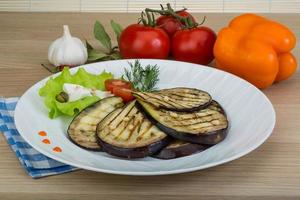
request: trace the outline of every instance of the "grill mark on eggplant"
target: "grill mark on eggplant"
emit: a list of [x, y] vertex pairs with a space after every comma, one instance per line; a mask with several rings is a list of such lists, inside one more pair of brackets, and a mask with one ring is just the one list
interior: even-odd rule
[[112, 111], [117, 108], [123, 105], [121, 97], [109, 97], [101, 100], [86, 108], [82, 111], [76, 115], [70, 124], [67, 131], [69, 139], [75, 144], [86, 149], [97, 151], [101, 150], [101, 149], [97, 142], [96, 136], [96, 132], [97, 124], [103, 119]]
[[220, 119], [218, 118], [220, 114], [218, 113], [213, 113], [208, 115], [207, 115], [203, 117], [199, 117], [197, 116], [194, 118], [185, 118], [183, 121], [182, 118], [178, 118], [180, 119], [172, 118], [164, 121], [168, 122], [172, 123], [172, 121], [175, 126], [188, 126], [197, 124], [202, 123], [210, 122]]
[[[134, 114], [136, 114], [138, 112], [135, 108], [134, 106], [129, 113], [124, 117], [127, 118], [125, 117], [129, 117], [131, 118], [127, 121], [125, 121], [123, 120], [119, 125], [123, 123], [124, 121], [124, 126], [122, 130], [120, 130], [118, 135], [114, 137], [117, 139], [124, 133], [125, 130], [126, 132], [128, 125], [129, 127], [132, 121], [133, 121], [135, 117]], [[130, 133], [131, 132], [133, 131], [129, 129]], [[119, 128], [117, 126], [117, 128], [115, 130]]]
[[[151, 98], [151, 102], [150, 101], [144, 100], [147, 102], [154, 104], [154, 106], [161, 108], [160, 107], [163, 107], [166, 106], [166, 107], [170, 107], [171, 106], [172, 107], [182, 108], [183, 109], [189, 108], [186, 105], [183, 105], [173, 101], [174, 101], [169, 99], [168, 102], [165, 101], [163, 100], [160, 100], [163, 99], [165, 97], [158, 95], [156, 97], [148, 97]], [[162, 99], [156, 98], [158, 96]]]
[[[126, 107], [125, 109], [124, 109], [112, 120], [110, 122], [107, 126], [111, 129], [116, 129], [120, 124], [121, 122], [122, 124], [122, 118], [128, 115], [129, 111], [130, 113], [131, 111], [134, 107], [134, 105], [132, 106], [131, 104], [133, 103], [128, 104], [133, 107], [130, 108], [129, 106], [129, 110], [126, 110], [127, 106]], [[111, 123], [118, 119], [119, 117], [120, 119], [117, 124], [113, 124]]]
[[[176, 105], [182, 108], [189, 108], [189, 106], [193, 106], [193, 104], [186, 101], [183, 101], [178, 99], [178, 100], [177, 102], [173, 100], [174, 99], [169, 97], [169, 96], [165, 96], [169, 98], [168, 101], [172, 102], [172, 106], [176, 107]], [[159, 95], [163, 100], [164, 97], [160, 95]], [[188, 105], [186, 105], [182, 104], [184, 103]]]
[[[184, 109], [188, 109], [189, 107], [187, 106], [191, 106], [194, 104], [184, 105], [185, 104], [179, 104], [182, 103], [182, 101], [179, 102], [181, 103], [176, 103], [178, 102], [171, 100], [167, 95], [163, 96], [158, 92], [155, 92], [151, 93], [145, 93], [143, 94], [149, 98], [144, 98], [144, 102], [145, 101], [150, 103], [154, 101], [157, 104], [153, 105], [157, 107], [162, 107], [161, 105], [168, 107], [170, 106]], [[169, 101], [164, 100], [165, 97], [168, 97], [169, 99], [167, 100]], [[148, 100], [149, 99], [151, 100]]]
[[[159, 95], [154, 94], [154, 93], [143, 93], [144, 95], [148, 97], [149, 98], [144, 98], [143, 97], [144, 101], [151, 103], [151, 101], [154, 105], [155, 106], [160, 107], [160, 104], [162, 104], [162, 105], [167, 107], [172, 106], [175, 106], [176, 104], [174, 105], [174, 103], [167, 102], [160, 99], [163, 99], [163, 97]], [[151, 96], [150, 94], [151, 94], [153, 95]], [[151, 99], [150, 101], [148, 100]], [[180, 106], [182, 107], [181, 104]], [[161, 98], [158, 98], [159, 97]]]
[[179, 104], [182, 105], [186, 108], [188, 108], [194, 106], [196, 104], [201, 104], [207, 102], [208, 102], [209, 99], [202, 99], [198, 101], [190, 101], [187, 99], [177, 99], [172, 96], [168, 96], [170, 99], [170, 101], [174, 101], [175, 100], [183, 104]]
[[[158, 95], [154, 95], [154, 93], [151, 94], [154, 96], [149, 95], [152, 93], [142, 93], [138, 96], [142, 96], [143, 95], [147, 97], [146, 99], [144, 96], [143, 100], [144, 98], [144, 101], [151, 103], [151, 101], [154, 105], [155, 106], [160, 107], [160, 104], [162, 104], [162, 105], [167, 107], [172, 106], [174, 106], [174, 104], [172, 104], [169, 102], [167, 102], [160, 99], [163, 99], [163, 97], [159, 96], [161, 98], [158, 98]], [[148, 100], [151, 99], [150, 101]]]
[[[209, 114], [204, 116], [197, 116], [197, 115], [193, 113], [189, 113], [188, 115], [181, 115], [177, 117], [179, 119], [175, 119], [177, 118], [175, 117], [170, 116], [170, 120], [167, 121], [181, 120], [190, 121], [200, 119], [200, 117], [202, 118], [207, 117], [209, 117], [213, 115], [214, 114], [216, 113], [209, 113]], [[164, 113], [166, 115], [171, 115], [173, 114], [168, 114], [168, 112], [161, 112]]]
[[199, 98], [199, 96], [193, 95], [189, 95], [189, 96], [182, 94], [184, 95], [180, 95], [179, 93], [170, 92], [166, 92], [162, 90], [163, 91], [158, 91], [157, 93], [169, 95], [174, 96], [176, 98], [177, 96], [177, 99], [182, 99], [184, 98], [189, 99], [195, 101], [199, 102], [197, 101], [201, 100]]
[[188, 102], [192, 104], [193, 103], [200, 103], [204, 101], [203, 99], [196, 98], [192, 98], [184, 96], [181, 96], [177, 94], [176, 94], [171, 93], [167, 95], [172, 99], [174, 99], [180, 101]]
[[[188, 97], [198, 99], [200, 95], [201, 96], [211, 96], [206, 92], [201, 90], [188, 88], [172, 88], [168, 89], [163, 89], [157, 92], [161, 93], [172, 94], [182, 97]], [[188, 89], [188, 93], [187, 91]]]
[[[143, 127], [143, 123], [147, 123], [146, 122], [146, 120], [140, 112], [139, 115], [139, 116], [143, 118], [142, 122], [143, 120], [144, 122], [142, 123], [141, 121], [138, 121], [137, 126], [131, 134], [127, 141], [130, 143], [133, 143], [137, 141], [137, 142], [139, 141], [138, 138], [140, 134], [140, 130], [144, 130], [142, 129], [146, 127]], [[150, 123], [147, 124], [150, 126], [152, 126], [152, 124]], [[148, 128], [147, 126], [146, 128]], [[137, 129], [139, 130], [136, 130]]]
[[[206, 129], [204, 128], [213, 129], [214, 131], [214, 128], [209, 128], [212, 127], [218, 128], [221, 127], [226, 127], [227, 123], [224, 123], [221, 119], [223, 118], [223, 114], [221, 114], [217, 111], [213, 111], [216, 112], [210, 115], [206, 115], [203, 117], [198, 117], [187, 120], [181, 120], [181, 118], [178, 119], [174, 118], [170, 119], [172, 120], [163, 120], [167, 123], [175, 128], [179, 130], [188, 130], [192, 132], [197, 131], [201, 131], [208, 132], [204, 130]], [[213, 118], [209, 121], [219, 121], [219, 123], [220, 124], [216, 125], [208, 122], [207, 118]], [[160, 116], [163, 118], [167, 117], [169, 116]], [[193, 121], [196, 123], [191, 123], [191, 121]], [[206, 113], [204, 110], [204, 114]], [[171, 114], [166, 114], [169, 115]]]
[[[158, 103], [162, 103], [160, 104], [164, 103], [169, 105], [175, 107], [187, 108], [186, 106], [173, 101], [173, 100], [168, 97], [167, 95], [163, 96], [161, 94], [157, 93], [148, 93], [149, 98], [153, 98], [158, 100]], [[169, 98], [167, 99], [169, 100], [165, 100], [165, 97]]]
[[[202, 117], [210, 116], [216, 113], [214, 112], [216, 111], [209, 110], [208, 109], [206, 116], [204, 112], [191, 112], [193, 113], [180, 112], [183, 113], [179, 115], [178, 118], [178, 119], [183, 120], [190, 120]], [[160, 112], [166, 114], [164, 115], [169, 115], [168, 113], [172, 112], [177, 114], [176, 112], [172, 111], [168, 111], [161, 109]], [[170, 117], [170, 121], [176, 118], [174, 118], [174, 117]]]
[[161, 108], [166, 110], [180, 112], [191, 112], [199, 110], [207, 107], [211, 103], [212, 99], [210, 95], [207, 92], [196, 89], [188, 88], [172, 88], [170, 89], [164, 89], [159, 91], [151, 92], [133, 92], [134, 96], [136, 96], [138, 100], [141, 100], [151, 104], [157, 108]]
[[[199, 123], [203, 127], [197, 125], [193, 126], [189, 125], [187, 126], [175, 127], [170, 123], [165, 123], [164, 118], [172, 119], [167, 113], [173, 112], [179, 115], [199, 116], [200, 115], [196, 115], [203, 110], [197, 111], [191, 114], [184, 113], [180, 112], [168, 111], [162, 109], [158, 109], [153, 106], [152, 105], [142, 101], [138, 101], [138, 108], [148, 117], [150, 121], [163, 131], [168, 134], [178, 139], [193, 143], [204, 144], [215, 144], [223, 140], [227, 136], [228, 122], [225, 112], [215, 101], [212, 107], [212, 113], [218, 113], [216, 119], [220, 121], [216, 125], [208, 122], [203, 123]], [[207, 107], [209, 108], [204, 109], [204, 115], [206, 116], [211, 107]], [[216, 110], [216, 104], [220, 109]], [[208, 118], [205, 120], [209, 121]]]
[[122, 110], [123, 109], [119, 108], [115, 110], [113, 114], [116, 115], [109, 121], [106, 120], [109, 118], [105, 118], [102, 122], [101, 125], [107, 127], [105, 128], [109, 128], [108, 125], [111, 121], [115, 119]]
[[[137, 141], [141, 140], [146, 133], [151, 129], [152, 125], [151, 123], [148, 123], [146, 127], [145, 131], [141, 132], [143, 133], [139, 132], [136, 139]], [[141, 124], [142, 126], [142, 123]]]
[[191, 126], [204, 123], [212, 123], [210, 122], [215, 121], [218, 119], [215, 118], [209, 121], [200, 121], [193, 123], [189, 123], [191, 124], [186, 123], [172, 124], [175, 126], [183, 126], [183, 127], [187, 126]]
[[[143, 133], [143, 134], [140, 138], [141, 141], [143, 138], [148, 138], [153, 136], [157, 136], [154, 134], [153, 128], [154, 129], [152, 125], [148, 130]], [[137, 139], [139, 138], [138, 136]]]
[[[127, 139], [125, 140], [128, 141], [132, 138], [133, 134], [136, 130], [139, 126], [140, 128], [140, 122], [139, 121], [136, 123], [135, 124], [133, 120], [133, 127], [132, 131], [129, 132], [129, 135]], [[137, 118], [132, 119], [134, 120]]]
[[[153, 125], [151, 123], [147, 123], [147, 120], [146, 122], [144, 117], [142, 117], [142, 121], [139, 121], [136, 127], [135, 128], [135, 129], [132, 133], [131, 137], [127, 139], [129, 140], [127, 141], [131, 140], [129, 141], [138, 141], [138, 138], [141, 134], [141, 130], [144, 130], [145, 128], [145, 126], [142, 125], [144, 124], [148, 125], [146, 126], [147, 129]], [[136, 129], [137, 127], [138, 129], [137, 131]]]
[[[131, 148], [133, 149], [145, 146], [151, 146], [151, 144], [163, 139], [167, 137], [167, 135], [152, 124], [145, 117], [135, 106], [136, 101], [134, 101], [122, 107], [122, 111], [118, 112], [118, 116], [111, 120], [114, 116], [114, 111], [107, 116], [106, 119], [99, 123], [97, 127], [97, 138], [103, 142], [116, 147], [121, 148]], [[108, 123], [105, 121], [109, 121], [108, 125], [103, 126], [102, 123]], [[110, 129], [106, 127], [111, 126]], [[119, 126], [115, 126], [116, 123]], [[142, 129], [139, 131], [137, 130]]]
[[171, 94], [161, 94], [167, 96], [171, 99], [173, 99], [177, 101], [186, 102], [184, 103], [198, 104], [206, 102], [211, 100], [212, 99], [208, 96], [199, 96], [194, 98], [194, 97], [182, 95], [170, 93]]
[[[144, 101], [147, 101], [147, 98], [146, 98], [142, 95], [135, 93], [134, 92], [134, 96], [138, 99], [140, 99]], [[151, 99], [154, 101], [150, 102], [155, 106], [158, 106], [158, 101], [155, 99]], [[162, 103], [164, 103], [163, 101]]]

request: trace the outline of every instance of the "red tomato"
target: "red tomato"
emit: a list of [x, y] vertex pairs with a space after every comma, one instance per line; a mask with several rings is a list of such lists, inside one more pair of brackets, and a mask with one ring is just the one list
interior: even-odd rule
[[130, 82], [118, 79], [109, 79], [105, 81], [105, 87], [107, 91], [109, 91], [116, 96], [118, 96], [122, 98], [124, 102], [128, 102], [134, 99], [134, 98], [131, 92], [132, 86]]
[[175, 60], [190, 62], [199, 64], [203, 64], [205, 65], [210, 63], [214, 58], [213, 52], [213, 48], [216, 38], [216, 34], [210, 28], [201, 26], [203, 27], [199, 27], [177, 31], [174, 35], [172, 39], [172, 54]]
[[170, 46], [170, 42], [168, 36], [162, 29], [155, 27], [146, 26], [138, 24], [132, 24], [122, 31], [120, 38], [119, 43], [120, 52], [123, 58], [145, 58], [164, 59], [168, 57]]
[[133, 100], [134, 98], [134, 96], [132, 94], [132, 90], [130, 89], [119, 87], [114, 87], [113, 90], [113, 94], [116, 96], [118, 96], [122, 98], [124, 102], [129, 102]]
[[113, 92], [113, 88], [116, 87], [120, 87], [124, 88], [131, 89], [132, 87], [130, 82], [118, 79], [109, 79], [105, 81], [105, 86], [106, 90], [111, 92], [112, 94]]
[[[176, 31], [181, 30], [181, 29], [183, 25], [182, 23], [173, 17], [172, 16], [162, 15], [156, 21], [157, 26], [165, 30], [165, 31], [169, 36], [171, 39], [173, 35], [174, 35]], [[185, 11], [179, 11], [181, 12], [177, 12], [177, 14], [183, 17], [187, 17], [188, 16], [192, 18], [193, 22], [195, 22], [195, 20], [193, 16], [189, 13]]]

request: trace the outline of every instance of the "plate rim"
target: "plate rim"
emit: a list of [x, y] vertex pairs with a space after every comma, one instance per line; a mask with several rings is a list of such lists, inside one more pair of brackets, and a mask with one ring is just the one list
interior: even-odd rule
[[[272, 123], [266, 131], [267, 133], [261, 140], [254, 145], [242, 151], [235, 155], [223, 160], [217, 161], [207, 164], [202, 165], [195, 167], [171, 170], [159, 171], [141, 171], [143, 172], [135, 171], [130, 171], [110, 170], [78, 164], [75, 162], [70, 162], [63, 159], [45, 151], [37, 146], [24, 134], [20, 130], [19, 125], [18, 118], [15, 117], [16, 113], [20, 112], [20, 105], [22, 101], [23, 96], [33, 87], [38, 83], [45, 80], [56, 76], [60, 74], [61, 72], [56, 73], [46, 77], [36, 82], [23, 93], [18, 102], [15, 109], [15, 116], [14, 114], [15, 125], [18, 131], [25, 141], [36, 150], [41, 153], [48, 157], [58, 161], [78, 168], [92, 171], [105, 173], [112, 174], [124, 175], [143, 176], [150, 176], [165, 175], [185, 173], [201, 170], [224, 164], [242, 157], [248, 154], [256, 149], [260, 146], [270, 137], [273, 132], [276, 122], [276, 113], [273, 105], [269, 98], [259, 89], [255, 86], [249, 82], [235, 75], [230, 73], [213, 67], [191, 63], [179, 61], [172, 60], [152, 59], [138, 59], [148, 61], [167, 62], [174, 62], [188, 64], [200, 67], [207, 68], [210, 70], [216, 70], [222, 73], [228, 74], [235, 77], [249, 85], [260, 93], [270, 106], [272, 114]], [[137, 59], [123, 59], [117, 60], [106, 61], [91, 63], [71, 68], [72, 72], [82, 67], [84, 68], [91, 65], [95, 65], [99, 63], [107, 63], [111, 62], [126, 61], [131, 62]]]

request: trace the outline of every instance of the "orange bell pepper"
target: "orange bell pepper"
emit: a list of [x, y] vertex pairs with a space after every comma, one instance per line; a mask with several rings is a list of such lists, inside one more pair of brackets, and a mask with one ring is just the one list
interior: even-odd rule
[[245, 79], [259, 88], [263, 89], [273, 84], [274, 82], [284, 80], [288, 78], [296, 71], [297, 64], [296, 58], [289, 52], [295, 47], [296, 41], [295, 35], [286, 27], [283, 25], [254, 14], [244, 14], [235, 18], [230, 22], [229, 26], [224, 28], [219, 33], [214, 48], [214, 56], [215, 54], [217, 68], [230, 72]]

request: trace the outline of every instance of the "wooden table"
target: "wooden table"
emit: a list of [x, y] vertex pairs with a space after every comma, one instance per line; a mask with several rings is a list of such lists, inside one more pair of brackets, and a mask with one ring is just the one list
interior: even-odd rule
[[[208, 200], [215, 199], [273, 199], [300, 199], [300, 118], [300, 75], [299, 71], [289, 80], [275, 85], [264, 91], [274, 105], [277, 115], [277, 121], [275, 129], [271, 137], [261, 147], [249, 154], [239, 159], [223, 165], [197, 172], [175, 175], [147, 177], [123, 176], [99, 173], [83, 170], [66, 174], [33, 180], [25, 173], [16, 157], [7, 144], [4, 137], [0, 134], [0, 199], [20, 199], [24, 200], [41, 199], [118, 199], [204, 199]], [[95, 20], [100, 20], [112, 35], [109, 25], [109, 19], [113, 19], [124, 26], [135, 21], [139, 14], [109, 14], [67, 13], [63, 14], [51, 13], [0, 13], [0, 96], [10, 97], [19, 96], [32, 85], [39, 80], [50, 74], [39, 65], [47, 62], [47, 50], [49, 43], [62, 34], [62, 24], [68, 24], [73, 35], [84, 39], [93, 40], [92, 29]], [[267, 16], [286, 24], [300, 37], [300, 14], [268, 14]], [[207, 14], [208, 19], [206, 24], [217, 31], [221, 27], [226, 25], [235, 14]], [[294, 52], [299, 61], [300, 55], [299, 43]], [[196, 18], [200, 19], [204, 14], [196, 14]]]

